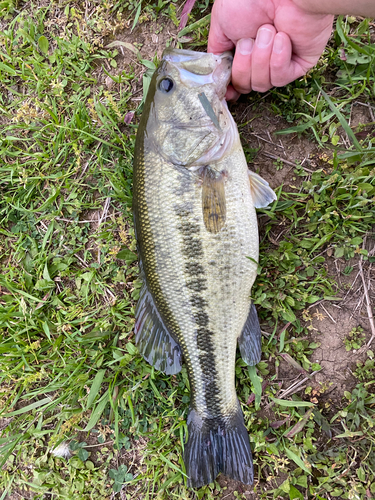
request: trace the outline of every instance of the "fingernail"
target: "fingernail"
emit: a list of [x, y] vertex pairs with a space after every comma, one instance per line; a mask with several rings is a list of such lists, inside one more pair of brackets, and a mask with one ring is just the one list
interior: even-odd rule
[[260, 48], [264, 48], [268, 46], [271, 41], [273, 35], [272, 31], [266, 28], [262, 28], [258, 30], [258, 32], [256, 40], [257, 46]]
[[276, 34], [274, 41], [273, 48], [273, 52], [277, 54], [279, 54], [282, 52], [284, 43], [283, 38], [282, 36], [277, 36]]
[[246, 39], [241, 39], [237, 42], [237, 46], [236, 47], [239, 51], [241, 55], [249, 55], [252, 53], [254, 42], [254, 40], [250, 38]]

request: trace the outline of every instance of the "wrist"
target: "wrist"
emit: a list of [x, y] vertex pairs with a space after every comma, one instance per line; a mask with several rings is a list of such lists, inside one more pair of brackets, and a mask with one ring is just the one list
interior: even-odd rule
[[332, 14], [333, 6], [336, 2], [335, 1], [328, 3], [327, 1], [317, 0], [291, 0], [293, 4], [302, 10], [308, 13], [313, 14]]

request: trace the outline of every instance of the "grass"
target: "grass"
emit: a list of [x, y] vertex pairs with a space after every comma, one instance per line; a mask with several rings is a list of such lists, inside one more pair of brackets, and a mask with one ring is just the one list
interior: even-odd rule
[[[0, 2], [4, 28], [0, 35], [0, 406], [2, 433], [0, 437], [0, 492], [36, 498], [185, 498], [218, 498], [226, 492], [217, 482], [192, 493], [186, 487], [181, 451], [189, 400], [189, 385], [185, 367], [179, 375], [170, 378], [154, 370], [138, 354], [133, 335], [134, 309], [140, 286], [131, 210], [132, 188], [132, 162], [136, 125], [123, 123], [127, 113], [135, 111], [132, 86], [137, 68], [118, 69], [119, 49], [103, 43], [113, 29], [138, 28], [148, 20], [161, 18], [178, 24], [178, 4], [160, 1], [112, 3], [96, 0], [89, 18], [77, 3], [21, 11], [16, 1]], [[262, 498], [369, 498], [375, 494], [374, 411], [374, 353], [370, 350], [354, 371], [359, 384], [337, 407], [324, 397], [326, 387], [307, 386], [305, 393], [280, 400], [275, 372], [283, 358], [294, 368], [308, 374], [321, 368], [310, 358], [318, 344], [314, 337], [309, 306], [322, 299], [333, 300], [340, 291], [326, 265], [330, 258], [347, 259], [346, 274], [351, 275], [356, 257], [372, 261], [364, 245], [364, 238], [370, 239], [375, 217], [374, 149], [371, 123], [350, 127], [349, 120], [354, 102], [373, 102], [375, 46], [371, 44], [368, 20], [339, 19], [334, 38], [311, 77], [271, 92], [266, 103], [293, 126], [282, 133], [304, 133], [323, 150], [314, 172], [297, 164], [293, 171], [295, 188], [278, 190], [278, 201], [259, 214], [263, 222], [259, 276], [252, 293], [265, 331], [262, 362], [254, 369], [248, 369], [239, 357], [236, 364], [237, 388], [255, 452], [255, 474], [265, 482], [256, 490]], [[179, 42], [194, 47], [207, 43], [207, 2], [198, 3]], [[53, 456], [51, 449], [68, 441], [70, 459]], [[364, 341], [359, 329], [346, 342], [351, 350]], [[106, 72], [116, 85], [108, 87], [99, 76]], [[248, 102], [256, 113], [259, 103], [251, 96]], [[247, 151], [253, 159], [258, 150]], [[239, 490], [232, 495], [245, 498]]]

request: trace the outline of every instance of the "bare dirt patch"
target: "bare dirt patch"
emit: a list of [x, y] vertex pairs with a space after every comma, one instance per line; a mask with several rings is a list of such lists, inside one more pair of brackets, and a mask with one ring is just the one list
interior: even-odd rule
[[324, 308], [316, 306], [322, 316], [321, 320], [314, 318], [313, 325], [316, 330], [314, 337], [316, 341], [320, 343], [320, 347], [315, 350], [313, 356], [313, 361], [319, 363], [323, 370], [316, 375], [317, 382], [324, 384], [329, 388], [329, 393], [336, 396], [336, 403], [340, 403], [344, 391], [351, 391], [356, 384], [355, 380], [352, 373], [355, 368], [356, 361], [364, 355], [354, 351], [346, 351], [344, 341], [352, 329], [357, 327], [360, 321], [361, 326], [366, 327], [367, 319], [365, 318], [359, 320], [352, 315], [352, 310], [348, 307], [336, 307], [325, 302]]
[[[134, 77], [131, 83], [132, 91], [132, 96], [131, 100], [134, 104], [134, 109], [138, 108], [139, 102], [142, 98], [142, 76], [146, 69], [139, 60], [141, 58], [149, 60], [156, 56], [160, 60], [163, 51], [169, 43], [176, 39], [177, 33], [177, 28], [170, 19], [165, 18], [164, 22], [149, 22], [142, 24], [136, 26], [133, 32], [129, 29], [117, 32], [106, 38], [105, 46], [113, 44], [117, 47], [120, 52], [116, 59], [118, 67], [115, 69], [108, 67], [107, 71], [114, 75], [120, 74], [124, 71], [127, 73], [134, 70]], [[96, 75], [98, 79], [98, 84], [104, 84], [111, 89], [115, 84], [111, 78], [106, 75], [102, 68], [98, 68]], [[133, 50], [138, 50], [140, 58], [137, 55]]]
[[[268, 101], [260, 97], [258, 105], [252, 101], [250, 106], [246, 101], [247, 97], [243, 96], [239, 102], [229, 106], [234, 118], [242, 133], [243, 144], [259, 150], [250, 168], [259, 172], [269, 183], [272, 188], [276, 188], [283, 184], [286, 191], [290, 190], [289, 185], [300, 181], [294, 177], [293, 170], [297, 163], [307, 167], [313, 162], [313, 168], [316, 164], [314, 157], [318, 151], [316, 145], [305, 136], [300, 136], [293, 134], [282, 136], [275, 135], [275, 133], [292, 126], [281, 117], [275, 115]], [[241, 124], [249, 123], [242, 128]]]

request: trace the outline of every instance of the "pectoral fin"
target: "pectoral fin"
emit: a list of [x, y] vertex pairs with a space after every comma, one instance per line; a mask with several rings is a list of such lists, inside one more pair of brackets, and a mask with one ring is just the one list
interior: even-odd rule
[[252, 195], [255, 208], [264, 208], [268, 206], [271, 202], [277, 200], [277, 196], [269, 185], [270, 184], [257, 174], [253, 172], [249, 171], [250, 187]]
[[225, 195], [224, 174], [219, 174], [209, 167], [205, 167], [202, 174], [203, 185], [202, 186], [202, 207], [204, 223], [207, 230], [212, 233], [216, 233], [220, 231], [225, 224], [226, 216], [226, 202]]

